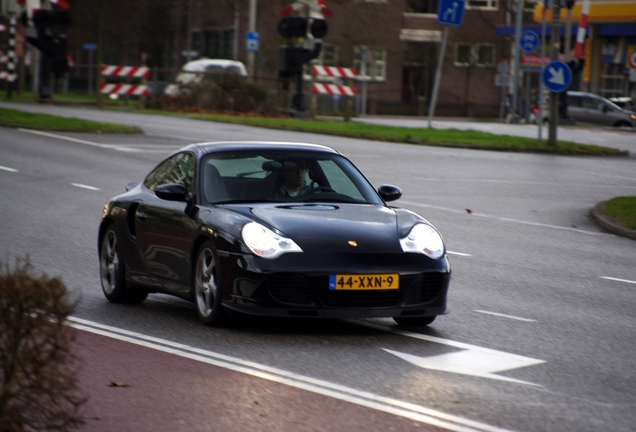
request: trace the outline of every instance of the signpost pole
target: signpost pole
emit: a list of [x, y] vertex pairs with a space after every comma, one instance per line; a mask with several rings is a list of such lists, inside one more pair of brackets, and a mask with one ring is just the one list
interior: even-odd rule
[[442, 44], [440, 49], [433, 90], [429, 106], [428, 117], [428, 128], [432, 128], [432, 118], [434, 114], [437, 96], [446, 47], [448, 36], [448, 25], [459, 26], [462, 24], [465, 7], [465, 0], [440, 0], [438, 11], [437, 22], [441, 24], [445, 24], [442, 39]]
[[[538, 140], [542, 140], [543, 132], [543, 125], [544, 103], [544, 90], [543, 81], [541, 78], [539, 81], [539, 88], [538, 103], [539, 107], [538, 118]], [[544, 6], [542, 9], [542, 18], [541, 41], [541, 72], [542, 74], [545, 67], [545, 45], [546, 23], [546, 9]]]
[[[550, 96], [550, 114], [548, 136], [548, 144], [551, 146], [557, 146], [557, 132], [559, 117], [558, 113], [559, 101], [559, 95], [557, 92], [551, 91]], [[560, 34], [560, 18], [559, 20], [560, 9], [558, 1], [553, 1], [552, 25], [550, 38], [551, 48], [551, 60], [553, 61], [558, 59]]]
[[517, 0], [517, 7], [515, 27], [515, 39], [513, 51], [514, 51], [514, 57], [512, 73], [512, 95], [510, 105], [510, 123], [516, 123], [518, 119], [518, 114], [517, 109], [518, 105], [518, 91], [519, 81], [520, 59], [521, 51], [520, 46], [522, 25], [523, 5], [523, 0]]
[[432, 126], [432, 118], [434, 114], [441, 73], [445, 52], [448, 35], [448, 26], [444, 26], [441, 49], [440, 50], [434, 83], [433, 92], [430, 102], [428, 116], [428, 128], [430, 129]]

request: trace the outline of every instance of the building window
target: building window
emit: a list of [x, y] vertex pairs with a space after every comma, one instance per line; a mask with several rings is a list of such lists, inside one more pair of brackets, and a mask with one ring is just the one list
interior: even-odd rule
[[456, 44], [455, 57], [455, 66], [463, 67], [467, 67], [471, 65], [472, 61], [471, 57], [472, 55], [472, 44], [464, 44], [458, 43], [460, 44]]
[[456, 45], [454, 65], [460, 67], [469, 67], [473, 65], [480, 67], [492, 67], [495, 63], [495, 48], [493, 44], [474, 44], [460, 43]]
[[476, 62], [477, 66], [484, 67], [490, 67], [494, 66], [495, 62], [495, 46], [492, 44], [477, 44], [475, 48], [476, 48]]
[[468, 0], [466, 4], [466, 9], [473, 9], [498, 10], [498, 0]]
[[411, 11], [415, 13], [433, 14], [437, 14], [439, 1], [437, 0], [407, 0], [407, 3]]
[[365, 79], [377, 81], [384, 81], [386, 78], [386, 71], [387, 55], [386, 48], [380, 47], [356, 46], [354, 49], [354, 68], [356, 69], [358, 77]]

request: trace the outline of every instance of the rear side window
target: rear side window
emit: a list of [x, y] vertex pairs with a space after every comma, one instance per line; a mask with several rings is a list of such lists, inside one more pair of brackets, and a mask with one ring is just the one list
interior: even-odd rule
[[568, 101], [568, 105], [575, 107], [581, 107], [581, 97], [577, 96], [568, 96], [567, 101]]
[[164, 184], [179, 183], [185, 186], [188, 192], [192, 192], [192, 184], [194, 176], [194, 158], [192, 154], [188, 153], [180, 153], [171, 157], [163, 162], [152, 171], [146, 178], [144, 182], [144, 186], [154, 191], [157, 186]]

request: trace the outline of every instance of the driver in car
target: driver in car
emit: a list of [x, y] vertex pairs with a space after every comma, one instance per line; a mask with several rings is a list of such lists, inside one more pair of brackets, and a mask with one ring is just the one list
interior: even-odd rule
[[281, 172], [282, 179], [282, 183], [280, 187], [276, 192], [276, 194], [279, 198], [296, 197], [305, 193], [309, 188], [306, 179], [309, 167], [305, 160], [299, 159], [295, 159], [290, 161], [295, 163], [295, 168]]

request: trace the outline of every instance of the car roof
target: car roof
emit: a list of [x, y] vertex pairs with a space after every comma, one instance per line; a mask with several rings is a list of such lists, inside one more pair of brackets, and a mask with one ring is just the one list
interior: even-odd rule
[[198, 152], [201, 156], [205, 154], [226, 151], [249, 151], [253, 150], [258, 151], [309, 151], [334, 154], [340, 154], [339, 152], [329, 147], [321, 145], [308, 143], [288, 142], [233, 141], [225, 142], [206, 142], [190, 144], [178, 151], [188, 150]]
[[215, 65], [223, 67], [235, 66], [239, 67], [243, 72], [244, 66], [242, 62], [234, 60], [226, 59], [198, 59], [186, 63], [181, 70], [194, 72], [201, 71], [205, 71], [205, 67], [211, 65]]

